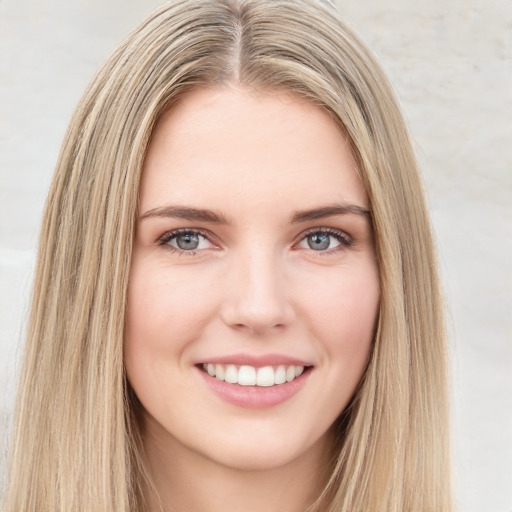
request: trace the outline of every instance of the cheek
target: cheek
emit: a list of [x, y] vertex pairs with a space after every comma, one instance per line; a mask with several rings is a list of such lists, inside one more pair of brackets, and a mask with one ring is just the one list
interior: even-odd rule
[[310, 317], [325, 350], [332, 356], [342, 356], [346, 362], [360, 362], [365, 365], [372, 343], [379, 309], [380, 295], [380, 289], [377, 269], [372, 266], [361, 271], [339, 272], [335, 273], [328, 279], [314, 287], [314, 293], [309, 294]]
[[143, 265], [135, 260], [132, 270], [128, 295], [125, 329], [124, 358], [127, 375], [132, 385], [136, 390], [150, 386], [149, 379], [158, 383], [159, 379], [167, 380], [171, 372], [179, 370], [188, 361], [187, 356], [188, 352], [198, 338], [201, 331], [215, 313], [216, 307], [215, 298], [211, 290], [215, 288], [205, 285], [200, 279], [194, 279], [185, 272], [173, 272], [157, 263], [150, 265]]
[[130, 284], [128, 292], [128, 301], [126, 325], [126, 334], [127, 340], [144, 340], [149, 344], [163, 343], [167, 347], [172, 340], [174, 348], [179, 341], [192, 337], [201, 324], [211, 316], [215, 308], [210, 286], [205, 285], [202, 280], [189, 275], [185, 272], [170, 272], [168, 268], [160, 268], [156, 265], [146, 265], [147, 270], [140, 268], [135, 264], [132, 269]]
[[189, 353], [204, 326], [208, 322], [215, 310], [212, 294], [208, 292], [208, 287], [184, 272], [177, 272], [158, 262], [146, 262], [139, 258], [132, 266], [127, 302], [124, 348], [124, 362], [128, 379], [132, 387], [147, 411], [151, 411], [154, 416], [161, 419], [169, 415], [176, 401], [174, 397], [188, 394], [184, 380], [180, 378], [182, 371], [190, 361]]

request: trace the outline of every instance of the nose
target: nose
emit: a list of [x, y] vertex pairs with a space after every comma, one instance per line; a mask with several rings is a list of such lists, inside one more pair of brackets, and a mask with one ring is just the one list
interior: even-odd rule
[[232, 328], [258, 334], [281, 329], [290, 324], [294, 315], [293, 307], [288, 297], [289, 292], [283, 270], [283, 265], [275, 255], [264, 253], [252, 253], [240, 257], [230, 267], [227, 282], [225, 299], [222, 309], [223, 322]]

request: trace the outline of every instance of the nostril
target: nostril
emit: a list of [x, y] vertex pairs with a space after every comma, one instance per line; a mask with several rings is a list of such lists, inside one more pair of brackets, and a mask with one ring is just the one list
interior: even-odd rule
[[231, 326], [236, 330], [248, 332], [252, 334], [255, 334], [262, 331], [270, 330], [283, 329], [286, 325], [283, 323], [279, 323], [272, 325], [271, 323], [267, 324], [245, 323], [238, 323]]

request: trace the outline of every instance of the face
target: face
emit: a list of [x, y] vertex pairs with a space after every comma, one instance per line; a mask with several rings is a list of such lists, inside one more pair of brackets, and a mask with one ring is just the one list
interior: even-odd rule
[[324, 448], [334, 422], [346, 406], [362, 376], [369, 357], [378, 310], [380, 289], [366, 194], [346, 136], [325, 111], [302, 100], [282, 93], [258, 94], [239, 89], [209, 90], [192, 91], [159, 120], [145, 160], [140, 191], [140, 207], [129, 287], [125, 345], [125, 363], [128, 379], [144, 408], [144, 425], [161, 447], [197, 455], [233, 468], [258, 469], [283, 466]]

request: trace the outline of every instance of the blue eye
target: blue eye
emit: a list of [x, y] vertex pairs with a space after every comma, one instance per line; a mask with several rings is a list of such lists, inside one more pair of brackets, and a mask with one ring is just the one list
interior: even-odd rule
[[186, 229], [167, 233], [159, 240], [159, 245], [166, 245], [175, 250], [186, 252], [192, 252], [198, 250], [207, 249], [213, 246], [206, 236], [195, 230], [184, 230]]
[[193, 250], [198, 248], [200, 242], [198, 234], [193, 233], [186, 233], [178, 235], [171, 241], [175, 242], [177, 247], [183, 250]]
[[320, 251], [325, 250], [330, 248], [332, 236], [328, 234], [322, 233], [315, 233], [307, 236], [306, 238], [309, 248]]
[[338, 248], [340, 249], [349, 247], [352, 245], [352, 241], [350, 237], [341, 231], [320, 229], [307, 233], [299, 243], [299, 247], [312, 250], [318, 252], [326, 252]]

